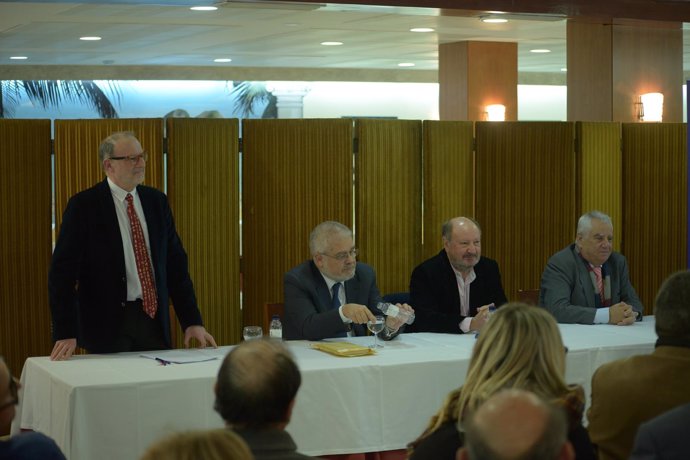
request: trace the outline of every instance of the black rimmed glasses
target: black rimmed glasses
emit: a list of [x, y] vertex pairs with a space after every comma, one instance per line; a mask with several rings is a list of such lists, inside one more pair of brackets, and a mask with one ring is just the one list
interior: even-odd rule
[[113, 156], [109, 157], [109, 159], [114, 160], [126, 160], [130, 162], [132, 164], [137, 164], [142, 159], [145, 163], [148, 159], [148, 153], [144, 151], [144, 152], [141, 153], [137, 155], [123, 156]]
[[0, 412], [10, 406], [15, 406], [19, 403], [18, 392], [18, 384], [16, 378], [12, 377], [11, 376], [9, 384], [9, 392], [12, 399], [8, 402], [0, 405]]
[[356, 248], [352, 248], [350, 251], [346, 251], [340, 252], [334, 255], [332, 255], [325, 253], [319, 253], [321, 254], [328, 257], [335, 259], [340, 262], [344, 262], [346, 260], [350, 257], [356, 258], [359, 252], [360, 251]]

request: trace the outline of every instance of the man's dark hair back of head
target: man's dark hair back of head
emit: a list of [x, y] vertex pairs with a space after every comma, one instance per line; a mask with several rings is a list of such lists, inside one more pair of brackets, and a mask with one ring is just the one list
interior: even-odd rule
[[654, 313], [655, 315], [655, 326], [657, 335], [662, 339], [670, 339], [674, 340], [678, 339], [690, 341], [690, 270], [685, 270], [673, 274], [663, 282], [656, 297]]
[[243, 342], [232, 350], [225, 358], [219, 370], [216, 386], [216, 399], [214, 407], [227, 424], [249, 428], [260, 428], [265, 426], [288, 421], [288, 408], [295, 397], [301, 383], [301, 376], [298, 368], [289, 352], [280, 342], [262, 339]]

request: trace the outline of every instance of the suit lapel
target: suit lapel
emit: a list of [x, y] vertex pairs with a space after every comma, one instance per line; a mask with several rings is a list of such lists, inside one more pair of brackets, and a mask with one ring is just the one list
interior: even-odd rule
[[98, 197], [100, 217], [104, 225], [104, 230], [106, 233], [103, 240], [111, 242], [110, 249], [117, 256], [120, 270], [124, 274], [125, 268], [123, 241], [111, 190], [106, 179], [99, 184], [98, 189]]
[[149, 190], [138, 185], [137, 190], [144, 214], [149, 238], [149, 244], [151, 251], [151, 256], [155, 268], [158, 257], [160, 253], [160, 243], [166, 239], [161, 234], [161, 220], [156, 218], [156, 212], [155, 201]]
[[356, 270], [354, 277], [344, 283], [345, 289], [346, 298], [346, 302], [354, 302], [359, 303], [360, 295], [359, 296], [360, 290], [360, 284], [358, 278], [358, 274]]
[[330, 310], [331, 300], [331, 294], [323, 277], [313, 261], [310, 261], [310, 266], [313, 280], [315, 295], [318, 301], [317, 307], [321, 313]]
[[584, 298], [587, 307], [596, 308], [594, 297], [595, 294], [594, 289], [589, 272], [585, 264], [587, 263], [580, 255], [573, 245], [573, 255], [575, 259], [577, 270], [577, 282]]

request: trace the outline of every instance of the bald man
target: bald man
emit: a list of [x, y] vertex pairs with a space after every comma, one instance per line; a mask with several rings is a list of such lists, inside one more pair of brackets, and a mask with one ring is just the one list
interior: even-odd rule
[[410, 287], [411, 304], [416, 313], [415, 332], [463, 333], [480, 330], [488, 316], [488, 310], [491, 305], [498, 307], [507, 301], [502, 285], [500, 271], [497, 262], [481, 255], [481, 230], [477, 222], [467, 217], [456, 217], [445, 222], [442, 227], [442, 237], [443, 249], [435, 256], [427, 260], [415, 268], [411, 276]]
[[520, 459], [543, 460], [571, 460], [575, 458], [574, 450], [567, 438], [567, 421], [563, 411], [548, 405], [537, 396], [524, 390], [510, 389], [498, 393], [488, 399], [465, 424], [465, 446], [457, 451], [457, 460], [507, 460]]

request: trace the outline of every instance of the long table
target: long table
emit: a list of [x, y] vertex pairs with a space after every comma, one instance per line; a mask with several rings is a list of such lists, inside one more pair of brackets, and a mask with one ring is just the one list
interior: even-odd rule
[[[164, 365], [133, 353], [76, 356], [67, 361], [53, 362], [47, 357], [28, 358], [20, 375], [23, 388], [13, 430], [26, 429], [43, 432], [55, 440], [70, 460], [137, 459], [152, 442], [175, 431], [221, 427], [223, 422], [213, 409], [213, 384], [222, 359], [231, 347], [202, 351], [213, 354], [219, 359], [197, 363]], [[401, 449], [418, 435], [449, 392], [463, 383], [475, 338], [472, 334], [460, 335], [418, 333], [404, 334], [384, 346], [377, 355], [355, 358], [338, 358], [310, 348], [310, 343], [305, 341], [286, 342], [296, 358], [303, 380], [288, 429], [304, 454], [316, 455], [367, 452]], [[645, 317], [643, 321], [628, 327], [608, 326], [560, 325], [564, 343], [568, 348], [566, 377], [568, 382], [583, 385], [589, 401], [590, 380], [595, 369], [603, 363], [636, 354], [651, 353], [656, 338], [653, 317]], [[371, 336], [347, 339], [360, 344], [370, 344]]]

